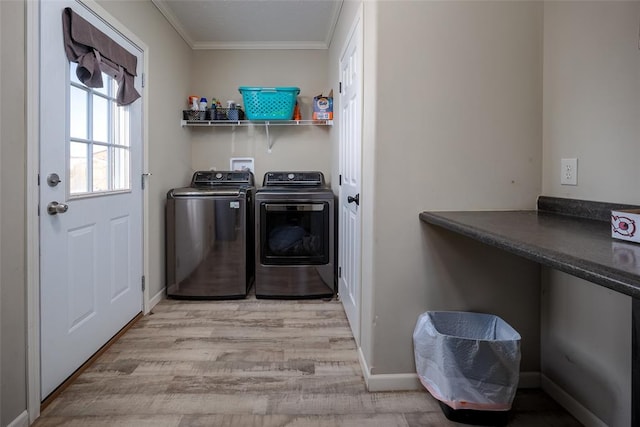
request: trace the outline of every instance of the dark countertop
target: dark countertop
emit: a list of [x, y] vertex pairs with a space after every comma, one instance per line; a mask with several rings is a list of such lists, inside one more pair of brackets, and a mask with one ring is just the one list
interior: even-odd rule
[[540, 210], [540, 199], [538, 210], [524, 211], [474, 211], [424, 212], [420, 213], [420, 219], [427, 223], [433, 224], [564, 272], [581, 278], [635, 298], [640, 298], [640, 244], [612, 239], [609, 221], [589, 219]]

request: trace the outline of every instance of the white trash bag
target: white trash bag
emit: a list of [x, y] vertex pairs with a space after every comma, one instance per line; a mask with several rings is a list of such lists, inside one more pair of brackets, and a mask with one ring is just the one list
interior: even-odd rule
[[430, 311], [419, 316], [413, 335], [416, 369], [421, 382], [432, 396], [455, 410], [464, 409], [487, 411], [506, 411], [510, 409], [515, 395], [519, 379], [520, 351], [520, 334], [499, 317], [490, 314], [448, 311]]

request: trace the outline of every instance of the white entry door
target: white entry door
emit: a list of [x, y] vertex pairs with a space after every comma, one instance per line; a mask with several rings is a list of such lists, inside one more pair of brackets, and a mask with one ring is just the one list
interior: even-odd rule
[[[142, 144], [141, 99], [126, 107], [117, 107], [115, 100], [117, 82], [103, 73], [104, 88], [90, 89], [79, 82], [75, 74], [75, 64], [70, 64], [64, 53], [62, 30], [62, 12], [65, 7], [69, 7], [129, 51], [138, 56], [138, 75], [142, 67], [143, 53], [78, 1], [41, 1], [40, 72], [40, 276], [41, 398], [45, 398], [142, 310], [142, 274], [143, 244], [141, 175], [142, 171]], [[141, 84], [137, 81], [135, 85], [141, 94]]]
[[338, 281], [339, 293], [355, 339], [358, 344], [360, 340], [361, 257], [361, 220], [360, 205], [362, 136], [361, 127], [362, 31], [361, 13], [358, 13], [340, 60], [341, 91], [340, 96], [340, 128], [339, 133], [340, 155], [339, 225], [339, 276]]

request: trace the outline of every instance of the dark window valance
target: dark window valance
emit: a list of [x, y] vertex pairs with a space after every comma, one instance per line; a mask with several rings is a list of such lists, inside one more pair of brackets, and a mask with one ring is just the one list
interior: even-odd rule
[[103, 87], [102, 72], [111, 75], [118, 83], [119, 87], [116, 100], [119, 105], [129, 105], [141, 96], [134, 87], [134, 79], [136, 75], [137, 57], [129, 52], [109, 37], [76, 13], [70, 8], [65, 8], [62, 16], [63, 22], [64, 44], [66, 55], [69, 61], [77, 63], [77, 78], [88, 87], [97, 88]]

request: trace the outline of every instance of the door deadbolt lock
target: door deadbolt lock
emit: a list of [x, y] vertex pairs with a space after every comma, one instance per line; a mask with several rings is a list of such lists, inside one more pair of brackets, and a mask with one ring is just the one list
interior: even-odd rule
[[58, 174], [56, 173], [51, 173], [47, 178], [47, 182], [50, 187], [54, 187], [58, 185], [61, 181], [61, 180]]
[[47, 207], [47, 211], [49, 215], [55, 215], [67, 212], [69, 206], [67, 204], [59, 203], [55, 201], [53, 201], [49, 203]]

